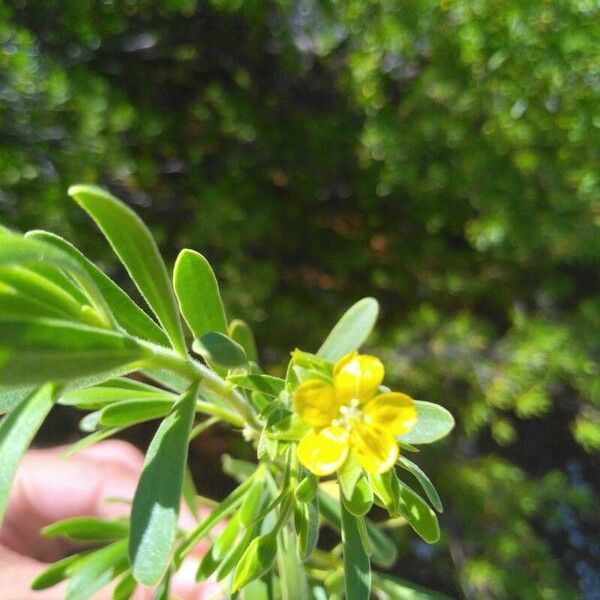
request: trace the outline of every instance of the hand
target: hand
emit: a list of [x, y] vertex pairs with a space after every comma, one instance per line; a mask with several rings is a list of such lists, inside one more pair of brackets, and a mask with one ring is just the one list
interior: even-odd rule
[[[4, 521], [0, 530], [0, 600], [56, 600], [65, 596], [66, 582], [45, 591], [35, 592], [30, 589], [31, 581], [52, 562], [66, 555], [74, 547], [62, 538], [42, 538], [39, 532], [41, 528], [56, 521], [77, 516], [94, 516], [102, 518], [117, 518], [128, 514], [129, 505], [119, 502], [106, 502], [107, 497], [132, 500], [143, 463], [143, 455], [134, 447], [126, 442], [112, 440], [99, 443], [68, 459], [61, 458], [64, 447], [28, 451], [22, 461], [11, 492]], [[195, 600], [219, 597], [217, 586], [210, 582], [197, 584], [193, 578], [205, 546], [198, 546], [184, 562], [181, 569], [172, 579], [173, 594], [184, 600]], [[195, 521], [187, 509], [181, 508], [180, 526], [187, 529], [194, 527]], [[141, 600], [152, 597], [151, 590], [139, 587], [134, 599]], [[111, 599], [110, 591], [105, 590], [94, 596], [96, 600]]]

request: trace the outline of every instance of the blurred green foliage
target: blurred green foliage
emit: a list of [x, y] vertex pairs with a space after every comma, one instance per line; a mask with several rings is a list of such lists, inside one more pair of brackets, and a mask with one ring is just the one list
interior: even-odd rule
[[92, 227], [66, 199], [65, 189], [74, 182], [99, 182], [129, 202], [153, 228], [167, 257], [186, 245], [203, 251], [216, 267], [231, 314], [253, 322], [267, 361], [276, 374], [294, 346], [313, 351], [342, 310], [359, 296], [375, 295], [384, 307], [375, 350], [383, 355], [394, 388], [447, 406], [457, 416], [459, 430], [427, 465], [443, 491], [445, 540], [427, 551], [409, 535], [399, 534], [405, 556], [398, 574], [465, 598], [592, 598], [600, 583], [594, 564], [600, 556], [590, 483], [598, 472], [591, 455], [600, 449], [599, 297], [600, 233], [600, 10], [592, 0], [556, 0], [545, 2], [474, 0], [269, 0], [126, 0], [14, 0], [0, 4], [0, 220], [19, 229], [43, 227], [68, 237], [119, 279], [112, 257]]

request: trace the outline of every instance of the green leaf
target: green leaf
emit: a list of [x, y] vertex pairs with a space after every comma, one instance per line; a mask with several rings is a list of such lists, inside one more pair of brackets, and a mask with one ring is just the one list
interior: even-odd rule
[[311, 598], [309, 585], [307, 577], [307, 570], [299, 559], [297, 551], [298, 543], [295, 532], [292, 528], [283, 527], [278, 535], [277, 562], [277, 573], [279, 580], [279, 587], [281, 596], [281, 600], [304, 600]]
[[353, 489], [350, 497], [346, 497], [342, 492], [343, 503], [348, 511], [355, 516], [361, 517], [368, 513], [372, 506], [374, 497], [367, 479], [362, 473]]
[[121, 520], [106, 520], [93, 517], [84, 516], [82, 517], [75, 517], [56, 522], [41, 529], [41, 534], [45, 537], [66, 537], [72, 540], [83, 541], [103, 541], [120, 539], [127, 536], [129, 529], [128, 523]]
[[210, 364], [225, 368], [230, 368], [245, 367], [248, 363], [246, 355], [243, 349], [239, 344], [223, 334], [216, 332], [208, 332], [198, 339], [195, 339], [192, 346], [193, 351], [201, 356]]
[[249, 478], [240, 485], [224, 500], [216, 507], [212, 511], [196, 529], [189, 533], [187, 537], [176, 550], [174, 557], [174, 563], [175, 569], [179, 567], [183, 559], [192, 548], [206, 535], [224, 518], [232, 512], [241, 503], [246, 492], [253, 482], [252, 478]]
[[99, 418], [99, 423], [105, 427], [128, 427], [133, 425], [139, 423], [164, 417], [171, 409], [174, 403], [173, 399], [163, 397], [162, 399], [136, 399], [126, 400], [109, 405], [102, 409]]
[[[191, 471], [187, 465], [184, 474], [184, 478], [182, 492], [184, 502], [196, 521], [199, 521], [200, 515], [198, 508], [198, 495]], [[190, 441], [192, 438], [193, 430], [192, 430], [189, 437]], [[200, 424], [201, 425], [206, 424], [206, 421]]]
[[50, 265], [67, 271], [72, 274], [86, 292], [92, 303], [98, 311], [106, 325], [112, 325], [114, 321], [113, 316], [97, 286], [84, 269], [67, 254], [56, 248], [39, 240], [20, 236], [14, 234], [0, 233], [0, 265], [30, 266], [35, 265]]
[[381, 474], [377, 474], [373, 473], [369, 474], [369, 478], [372, 490], [383, 504], [390, 514], [390, 516], [398, 516], [399, 489], [397, 482], [397, 478], [394, 470], [390, 470]]
[[294, 490], [294, 494], [297, 501], [301, 503], [312, 501], [316, 494], [318, 489], [319, 479], [311, 473], [308, 473]]
[[351, 454], [340, 468], [337, 473], [338, 480], [341, 492], [344, 497], [348, 499], [352, 497], [356, 486], [363, 473], [362, 467]]
[[420, 537], [425, 541], [429, 543], [435, 543], [440, 538], [440, 532], [437, 518], [434, 512], [422, 498], [408, 486], [399, 480], [399, 510], [401, 514]]
[[286, 381], [280, 378], [267, 375], [257, 375], [235, 374], [230, 376], [226, 379], [235, 385], [245, 389], [256, 391], [266, 395], [274, 397], [283, 391]]
[[[240, 511], [238, 510], [229, 520], [213, 544], [212, 551], [212, 556], [214, 560], [220, 561], [231, 547], [235, 545], [235, 541], [242, 527], [240, 516]], [[251, 487], [248, 493], [252, 491]]]
[[[374, 563], [384, 568], [388, 568], [392, 566], [397, 558], [397, 550], [395, 542], [390, 538], [369, 519], [365, 518], [365, 522], [370, 541], [372, 546], [373, 552], [371, 557]], [[337, 530], [341, 532], [341, 510], [340, 503], [333, 498], [328, 494], [320, 490], [318, 493], [319, 503], [319, 509], [324, 518]]]
[[54, 563], [43, 571], [35, 578], [31, 584], [31, 589], [37, 591], [38, 591], [52, 587], [67, 578], [69, 569], [74, 563], [82, 558], [82, 554], [76, 554], [74, 555], [68, 556]]
[[352, 515], [342, 503], [341, 510], [342, 532], [346, 598], [348, 600], [369, 600], [370, 596], [371, 576], [371, 571], [369, 557], [365, 550], [359, 531], [358, 519], [363, 518]]
[[129, 548], [133, 574], [137, 581], [145, 585], [157, 585], [168, 567], [176, 534], [188, 448], [188, 438], [191, 428], [195, 411], [197, 384], [193, 384], [173, 408], [172, 412], [161, 423], [147, 451], [143, 469], [133, 502], [131, 516], [131, 530]]
[[167, 392], [161, 391], [156, 388], [149, 388], [141, 390], [119, 387], [114, 387], [107, 385], [101, 385], [79, 390], [75, 390], [62, 394], [58, 404], [88, 409], [96, 409], [103, 408], [111, 404], [127, 400], [170, 400], [172, 404], [176, 400], [177, 396]]
[[230, 592], [235, 593], [251, 581], [260, 577], [269, 571], [272, 567], [276, 557], [277, 549], [277, 536], [272, 533], [268, 533], [254, 538], [245, 550], [238, 563], [233, 576], [233, 580]]
[[228, 330], [229, 337], [242, 346], [247, 356], [249, 361], [258, 362], [258, 353], [254, 336], [250, 327], [245, 321], [238, 319], [233, 319], [229, 325]]
[[118, 582], [113, 591], [112, 600], [130, 600], [134, 593], [137, 587], [137, 583], [131, 572], [127, 571]]
[[15, 408], [34, 391], [35, 386], [24, 386], [26, 387], [10, 388], [0, 388], [0, 415], [6, 413], [10, 412]]
[[102, 429], [94, 432], [68, 447], [61, 455], [62, 458], [67, 458], [74, 455], [82, 450], [91, 446], [100, 441], [117, 434], [125, 428], [114, 428]]
[[388, 574], [378, 573], [373, 573], [373, 588], [384, 592], [386, 596], [390, 600], [452, 600], [448, 596], [413, 583]]
[[285, 416], [268, 427], [264, 432], [267, 437], [273, 440], [294, 441], [300, 440], [310, 427], [306, 422], [299, 417], [296, 413], [292, 413]]
[[62, 311], [58, 310], [49, 303], [45, 303], [43, 295], [37, 299], [31, 298], [23, 295], [14, 289], [0, 282], [0, 313], [3, 318], [68, 318], [75, 321], [83, 321], [78, 317], [81, 315], [70, 315], [66, 314]]
[[242, 556], [248, 547], [248, 546], [258, 533], [257, 528], [252, 528], [245, 531], [243, 535], [237, 540], [236, 544], [230, 547], [218, 566], [215, 578], [218, 581], [222, 581], [238, 564]]
[[239, 518], [241, 525], [247, 528], [251, 525], [260, 513], [265, 503], [267, 497], [264, 478], [260, 476], [254, 477], [254, 482], [247, 492], [238, 512]]
[[63, 321], [46, 319], [16, 320], [0, 320], [0, 385], [22, 386], [27, 384], [44, 383], [48, 381], [62, 381], [97, 374], [122, 367], [133, 369], [135, 364], [148, 356], [148, 351], [138, 344], [135, 339], [118, 333]]
[[0, 282], [10, 287], [18, 293], [19, 297], [28, 302], [33, 304], [37, 302], [42, 304], [52, 313], [55, 318], [68, 318], [79, 319], [81, 315], [81, 304], [51, 281], [31, 269], [19, 266], [5, 266], [0, 268]]
[[138, 216], [128, 207], [109, 193], [94, 186], [78, 185], [70, 187], [67, 193], [92, 217], [104, 234], [115, 252], [127, 270], [130, 276], [168, 334], [174, 348], [182, 353], [187, 353], [175, 297], [167, 270], [152, 235]]
[[173, 276], [174, 287], [181, 311], [195, 338], [200, 338], [208, 332], [215, 332], [227, 334], [227, 323], [224, 309], [217, 281], [213, 271], [207, 260], [201, 254], [189, 249], [184, 249], [179, 255], [175, 264]]
[[67, 569], [70, 579], [66, 593], [65, 600], [87, 600], [106, 585], [127, 568], [127, 558], [126, 554], [127, 540], [123, 539], [87, 555], [74, 563]]
[[8, 415], [0, 423], [0, 524], [4, 515], [10, 490], [20, 459], [29, 446], [33, 439], [55, 402], [56, 392], [55, 386], [51, 384], [46, 384], [23, 401]]
[[128, 333], [160, 345], [169, 346], [169, 339], [165, 333], [128, 295], [69, 242], [54, 234], [43, 231], [32, 231], [25, 236], [39, 240], [61, 251], [80, 267], [95, 284], [105, 300], [118, 324]]
[[417, 420], [415, 425], [409, 432], [399, 437], [400, 441], [410, 444], [426, 444], [434, 442], [446, 436], [451, 431], [454, 426], [455, 422], [453, 417], [449, 411], [439, 405], [428, 402], [420, 401], [415, 401], [417, 413]]
[[345, 313], [334, 327], [316, 354], [329, 362], [335, 362], [345, 355], [356, 350], [365, 342], [372, 330], [378, 316], [379, 308], [377, 301], [372, 298], [364, 298], [356, 303]]
[[294, 511], [295, 521], [295, 527], [297, 532], [298, 550], [298, 554], [303, 561], [308, 559], [317, 545], [319, 534], [319, 517], [318, 500], [316, 497], [310, 502], [297, 504]]
[[[72, 297], [79, 305], [89, 304], [89, 300], [85, 293], [73, 279], [67, 275], [56, 266], [48, 264], [37, 264], [27, 267], [32, 271], [40, 275], [53, 283], [60, 289]], [[30, 234], [26, 233], [23, 237], [27, 238]]]
[[443, 507], [437, 491], [429, 478], [423, 470], [417, 465], [405, 457], [400, 457], [399, 462], [400, 466], [409, 471], [418, 481], [422, 487], [428, 499], [438, 512], [443, 512]]

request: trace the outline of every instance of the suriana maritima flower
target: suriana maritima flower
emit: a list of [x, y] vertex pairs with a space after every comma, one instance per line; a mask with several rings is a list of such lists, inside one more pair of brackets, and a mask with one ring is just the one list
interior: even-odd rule
[[376, 357], [354, 353], [343, 356], [333, 367], [333, 383], [320, 379], [308, 379], [299, 385], [294, 396], [294, 405], [299, 416], [312, 427], [300, 441], [297, 452], [300, 462], [310, 471], [319, 476], [331, 474], [340, 468], [351, 454], [368, 473], [382, 473], [392, 468], [398, 457], [399, 452], [396, 437], [407, 433], [416, 423], [416, 408], [413, 400], [405, 394], [396, 392], [378, 393], [384, 374], [384, 367]]

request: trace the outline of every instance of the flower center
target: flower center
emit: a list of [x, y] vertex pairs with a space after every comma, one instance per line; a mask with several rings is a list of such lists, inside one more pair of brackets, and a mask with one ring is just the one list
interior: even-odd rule
[[350, 401], [350, 404], [342, 405], [339, 410], [339, 417], [332, 421], [332, 425], [336, 427], [341, 427], [349, 431], [356, 425], [364, 421], [366, 417], [360, 407], [360, 400], [355, 398]]

